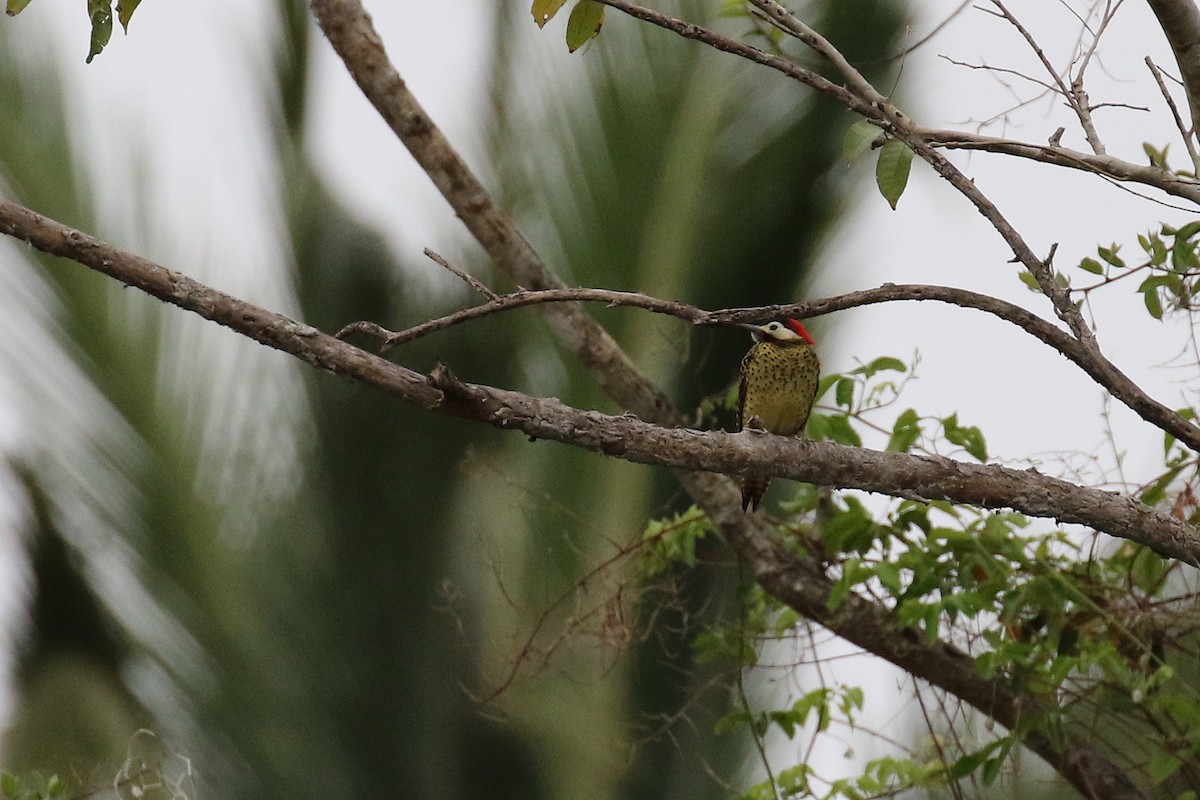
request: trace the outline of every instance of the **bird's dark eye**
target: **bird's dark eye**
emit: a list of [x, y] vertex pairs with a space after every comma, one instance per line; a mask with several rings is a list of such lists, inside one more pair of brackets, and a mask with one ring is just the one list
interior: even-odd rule
[[779, 323], [775, 322], [772, 322], [768, 327], [772, 330], [777, 330], [781, 327]]

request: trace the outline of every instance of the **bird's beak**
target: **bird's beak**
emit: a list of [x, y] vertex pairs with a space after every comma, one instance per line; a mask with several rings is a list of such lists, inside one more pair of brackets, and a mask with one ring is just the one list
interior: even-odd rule
[[756, 324], [746, 323], [735, 323], [736, 326], [744, 328], [753, 331], [761, 331], [761, 326]]

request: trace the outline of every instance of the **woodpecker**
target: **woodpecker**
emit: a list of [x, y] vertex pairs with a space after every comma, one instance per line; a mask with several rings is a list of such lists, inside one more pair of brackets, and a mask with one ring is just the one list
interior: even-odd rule
[[[738, 410], [739, 430], [763, 430], [782, 436], [793, 436], [803, 432], [815, 400], [819, 380], [820, 364], [814, 348], [815, 342], [800, 322], [792, 319], [780, 319], [761, 325], [741, 324], [751, 331], [755, 342], [741, 362]], [[769, 483], [769, 477], [745, 476], [742, 486], [743, 509], [757, 510]]]

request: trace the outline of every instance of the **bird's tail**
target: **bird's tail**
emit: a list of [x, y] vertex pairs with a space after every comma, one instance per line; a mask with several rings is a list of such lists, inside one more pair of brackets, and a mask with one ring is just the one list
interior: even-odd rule
[[747, 476], [743, 478], [742, 487], [742, 502], [743, 510], [747, 510], [756, 511], [769, 485], [770, 478], [766, 477]]

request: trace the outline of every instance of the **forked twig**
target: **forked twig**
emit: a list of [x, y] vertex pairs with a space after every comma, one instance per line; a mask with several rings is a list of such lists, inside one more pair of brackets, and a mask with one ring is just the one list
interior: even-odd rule
[[1144, 61], [1154, 77], [1162, 95], [1171, 113], [1191, 160], [1193, 167], [1193, 173], [1200, 175], [1200, 156], [1197, 152], [1194, 139], [1194, 128], [1187, 127], [1167, 86], [1161, 69], [1155, 64], [1150, 56], [1146, 56]]

